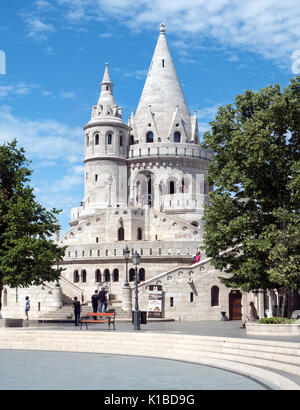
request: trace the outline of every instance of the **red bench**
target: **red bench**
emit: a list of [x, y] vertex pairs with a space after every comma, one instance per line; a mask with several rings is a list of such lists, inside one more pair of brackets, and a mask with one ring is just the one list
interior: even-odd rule
[[[110, 325], [112, 324], [115, 331], [115, 319], [116, 315], [114, 312], [100, 313], [96, 313], [92, 312], [94, 313], [88, 313], [88, 315], [81, 319], [80, 322], [80, 327], [82, 330], [82, 324], [85, 323], [86, 325], [86, 330], [88, 327], [88, 323], [108, 323], [108, 329], [110, 329]], [[94, 319], [91, 317], [99, 317], [99, 319]]]

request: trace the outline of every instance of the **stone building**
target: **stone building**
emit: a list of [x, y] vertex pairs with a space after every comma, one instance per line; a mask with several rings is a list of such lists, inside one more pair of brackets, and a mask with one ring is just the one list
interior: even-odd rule
[[[131, 256], [136, 250], [141, 256], [141, 262], [138, 268], [140, 309], [144, 311], [152, 310], [150, 314], [180, 320], [219, 320], [223, 311], [230, 319], [241, 319], [246, 313], [249, 301], [255, 299], [260, 314], [264, 315], [266, 306], [271, 310], [277, 299], [259, 292], [255, 295], [242, 294], [239, 290], [230, 290], [220, 283], [218, 277], [222, 274], [212, 267], [202, 251], [200, 262], [192, 265], [192, 256], [196, 254], [202, 244], [204, 205], [209, 203], [208, 193], [211, 189], [206, 178], [210, 155], [209, 150], [200, 148], [196, 113], [190, 114], [173, 62], [165, 34], [165, 26], [161, 23], [159, 36], [136, 113], [132, 112], [127, 124], [122, 120], [122, 108], [116, 104], [111, 78], [106, 64], [98, 102], [92, 108], [90, 121], [84, 126], [84, 198], [81, 204], [71, 210], [70, 229], [57, 243], [68, 248], [62, 265], [65, 269], [60, 282], [60, 289], [53, 284], [31, 290], [32, 315], [43, 316], [50, 311], [56, 311], [65, 302], [76, 295], [84, 302], [88, 302], [95, 289], [105, 285], [108, 289], [112, 307], [120, 313], [130, 313], [132, 306], [135, 272], [130, 258], [128, 268], [128, 282], [126, 286], [126, 268], [123, 249], [128, 246]], [[12, 292], [11, 303], [6, 289], [3, 312], [8, 314], [13, 305], [16, 310], [16, 294]], [[61, 303], [59, 290], [64, 295]], [[149, 308], [154, 299], [154, 308]], [[23, 311], [23, 303], [19, 311]]]

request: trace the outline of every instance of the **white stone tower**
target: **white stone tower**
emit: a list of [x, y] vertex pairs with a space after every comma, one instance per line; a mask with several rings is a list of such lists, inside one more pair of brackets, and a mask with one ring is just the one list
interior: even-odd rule
[[86, 214], [94, 214], [99, 209], [110, 207], [127, 205], [127, 167], [126, 160], [128, 152], [128, 133], [129, 127], [122, 120], [122, 110], [115, 102], [113, 95], [113, 84], [110, 79], [107, 62], [104, 74], [101, 84], [101, 92], [97, 105], [92, 108], [91, 120], [84, 126], [85, 134], [85, 188], [84, 205]]
[[133, 194], [134, 187], [139, 187], [144, 192], [146, 183], [138, 180], [142, 173], [147, 175], [148, 193], [151, 197], [151, 207], [169, 214], [175, 214], [188, 221], [198, 225], [203, 215], [203, 205], [208, 203], [208, 186], [205, 178], [209, 155], [208, 151], [200, 149], [199, 144], [198, 126], [196, 114], [191, 116], [179, 81], [176, 72], [166, 38], [165, 31], [165, 26], [162, 22], [160, 29], [160, 33], [144, 87], [135, 116], [131, 116], [130, 123], [131, 129], [129, 159], [131, 174], [130, 196], [135, 198], [135, 204], [140, 195]]

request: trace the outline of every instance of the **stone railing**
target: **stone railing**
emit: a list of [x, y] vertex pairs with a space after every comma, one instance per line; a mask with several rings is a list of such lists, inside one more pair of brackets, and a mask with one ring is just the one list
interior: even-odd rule
[[84, 291], [79, 287], [74, 284], [65, 278], [66, 277], [61, 276], [60, 279], [59, 279], [62, 284], [63, 288], [65, 294], [71, 298], [74, 298], [74, 296], [77, 296], [80, 301], [83, 302]]
[[172, 194], [163, 195], [161, 198], [162, 210], [168, 211], [174, 209], [197, 209], [205, 207], [203, 206], [209, 204], [209, 199], [208, 195], [202, 194], [180, 193]]
[[152, 143], [150, 144], [144, 143], [142, 144], [131, 145], [129, 149], [129, 159], [133, 158], [142, 157], [171, 157], [188, 157], [199, 158], [209, 160], [210, 158], [210, 151], [206, 149], [200, 149], [199, 145], [193, 144], [178, 144], [178, 146], [173, 143]]

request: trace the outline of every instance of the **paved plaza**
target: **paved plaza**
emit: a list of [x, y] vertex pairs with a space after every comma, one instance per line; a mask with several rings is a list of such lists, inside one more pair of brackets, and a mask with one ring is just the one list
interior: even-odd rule
[[62, 390], [83, 390], [87, 389], [98, 390], [207, 390], [266, 390], [266, 386], [250, 378], [231, 372], [207, 366], [162, 359], [116, 355], [81, 353], [38, 351], [0, 350], [0, 360], [1, 364], [0, 371], [1, 389], [8, 389], [45, 390], [49, 389]]
[[[238, 372], [198, 363], [189, 363], [189, 356], [186, 361], [156, 358], [119, 354], [85, 352], [61, 351], [18, 350], [18, 348], [10, 350], [0, 348], [0, 389], [5, 390], [9, 389], [42, 390], [51, 389], [74, 390], [83, 390], [87, 389], [98, 390], [184, 390], [260, 390], [277, 389], [270, 383], [265, 384], [263, 379], [246, 376]], [[39, 323], [35, 321], [27, 321], [21, 330], [30, 330], [51, 335], [52, 329], [54, 334], [66, 332], [71, 335], [84, 339], [85, 335], [102, 334], [102, 344], [106, 334], [123, 335], [126, 331], [130, 339], [130, 334], [157, 334], [204, 336], [223, 338], [233, 338], [249, 340], [260, 339], [272, 341], [299, 343], [300, 338], [296, 336], [286, 337], [270, 336], [266, 337], [246, 335], [246, 330], [240, 328], [241, 321], [189, 322], [149, 322], [141, 327], [141, 332], [134, 331], [131, 322], [116, 322], [116, 331], [107, 329], [105, 325], [91, 325], [88, 330], [79, 327], [75, 327], [73, 323]], [[296, 375], [288, 375], [289, 379], [300, 385], [300, 377]], [[287, 376], [284, 372], [276, 369], [275, 374]]]
[[[148, 321], [146, 325], [141, 325], [141, 333], [157, 332], [164, 333], [187, 334], [192, 335], [207, 336], [239, 338], [252, 339], [257, 339], [289, 341], [299, 343], [300, 341], [300, 336], [257, 336], [247, 335], [245, 328], [241, 329], [242, 321], [162, 321], [156, 320], [158, 321]], [[51, 329], [58, 330], [60, 329], [73, 331], [75, 330], [85, 332], [86, 330], [85, 325], [82, 326], [82, 329], [75, 327], [73, 322], [65, 323], [61, 322], [54, 323], [48, 322], [44, 323], [40, 323], [37, 321], [24, 322], [24, 326], [32, 328], [43, 329], [47, 330]], [[121, 332], [134, 332], [132, 323], [128, 321], [118, 321], [118, 317], [116, 320], [116, 331]], [[90, 324], [88, 328], [88, 332], [95, 332], [102, 331], [107, 329], [106, 325]]]

